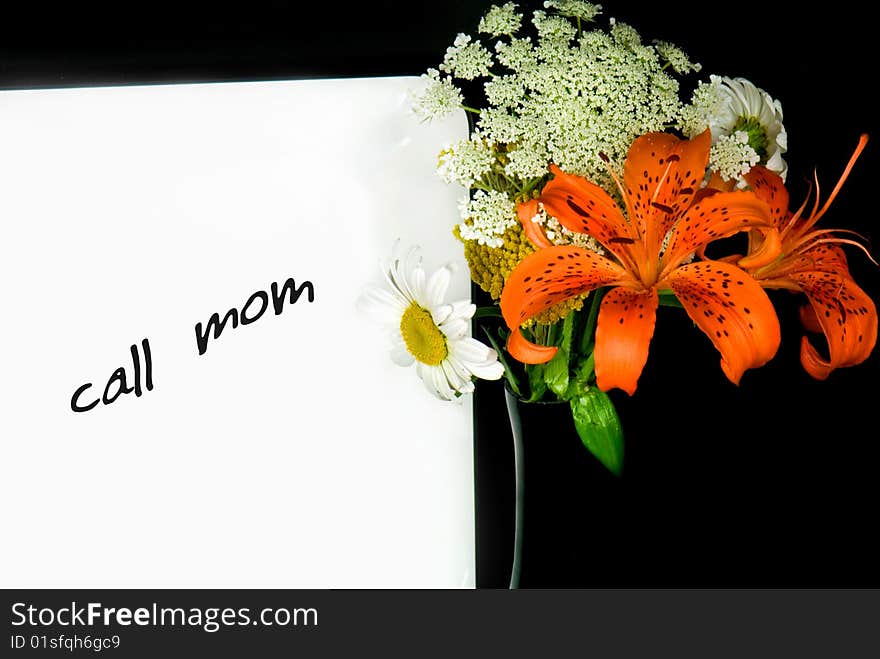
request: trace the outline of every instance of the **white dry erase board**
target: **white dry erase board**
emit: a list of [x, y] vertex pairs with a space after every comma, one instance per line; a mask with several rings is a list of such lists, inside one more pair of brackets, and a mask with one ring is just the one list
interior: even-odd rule
[[[0, 336], [0, 583], [4, 586], [142, 586], [467, 587], [475, 585], [472, 406], [442, 403], [429, 395], [413, 371], [391, 364], [385, 335], [359, 315], [354, 304], [363, 284], [380, 282], [378, 261], [389, 255], [395, 238], [423, 245], [428, 268], [463, 257], [451, 233], [459, 190], [446, 185], [433, 173], [439, 150], [468, 133], [464, 113], [426, 125], [409, 113], [408, 91], [421, 85], [417, 77], [14, 91], [0, 92], [0, 284], [3, 309]], [[268, 311], [249, 324], [227, 329], [200, 354], [194, 326], [241, 307], [259, 290], [271, 300]], [[272, 284], [281, 291], [290, 278], [301, 295], [275, 313]], [[131, 391], [106, 404], [98, 400], [116, 371], [110, 397], [122, 387], [120, 368]], [[450, 295], [469, 296], [466, 268], [460, 268]], [[79, 406], [93, 408], [75, 414], [70, 401], [80, 387]]]

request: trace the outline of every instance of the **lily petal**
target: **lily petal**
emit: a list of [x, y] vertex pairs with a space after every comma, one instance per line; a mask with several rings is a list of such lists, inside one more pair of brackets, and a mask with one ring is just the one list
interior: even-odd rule
[[612, 261], [589, 250], [571, 246], [554, 246], [539, 250], [525, 257], [509, 275], [502, 292], [500, 303], [503, 316], [510, 330], [517, 329], [522, 323], [558, 303], [599, 287], [620, 281], [630, 277], [624, 269]]
[[704, 176], [708, 161], [712, 134], [707, 130], [690, 140], [682, 140], [668, 133], [649, 133], [636, 139], [630, 147], [624, 169], [624, 183], [629, 204], [629, 215], [637, 219], [639, 230], [644, 239], [648, 255], [658, 253], [664, 237], [676, 220], [691, 204]]
[[668, 282], [690, 317], [707, 335], [721, 354], [721, 367], [733, 384], [738, 384], [746, 369], [762, 366], [775, 355], [780, 343], [780, 331], [779, 322], [772, 304], [764, 291], [758, 283], [735, 265], [717, 261], [703, 261], [682, 266], [669, 275]]
[[823, 357], [804, 335], [801, 345], [801, 363], [810, 375], [819, 380], [825, 380], [834, 369], [859, 364], [866, 360], [876, 344], [878, 325], [876, 306], [870, 297], [845, 273], [813, 271], [792, 273], [790, 277], [807, 296], [827, 341], [829, 358]]
[[524, 234], [535, 247], [540, 248], [549, 247], [554, 244], [547, 237], [544, 228], [540, 225], [532, 220], [538, 212], [538, 199], [533, 199], [517, 205], [517, 215], [522, 225]]
[[654, 332], [658, 296], [655, 289], [637, 292], [617, 286], [602, 298], [596, 332], [595, 369], [598, 387], [604, 391], [617, 387], [633, 395], [648, 356], [650, 341]]
[[569, 230], [591, 235], [607, 249], [622, 261], [632, 263], [634, 251], [638, 257], [642, 250], [641, 241], [624, 217], [620, 209], [610, 195], [601, 188], [582, 177], [565, 173], [554, 164], [550, 168], [555, 177], [544, 186], [539, 201], [543, 204], [547, 212]]
[[756, 269], [767, 265], [776, 260], [782, 250], [782, 235], [777, 229], [754, 229], [750, 235], [750, 247], [746, 256], [738, 259], [737, 264], [744, 269]]
[[789, 201], [789, 194], [780, 176], [763, 166], [755, 166], [744, 177], [746, 181], [756, 196], [767, 204], [775, 227], [780, 231], [784, 229], [788, 219]]
[[519, 327], [512, 329], [507, 344], [507, 349], [510, 355], [522, 363], [527, 364], [540, 364], [548, 362], [554, 357], [558, 349], [553, 346], [542, 346], [529, 341], [523, 336]]
[[[707, 244], [717, 239], [728, 237], [746, 229], [757, 228], [775, 231], [767, 204], [750, 192], [739, 191], [727, 193], [721, 192], [704, 198], [694, 205], [682, 216], [671, 230], [669, 244], [661, 260], [661, 280], [675, 268], [690, 254], [698, 251]], [[779, 245], [777, 241], [771, 245]]]

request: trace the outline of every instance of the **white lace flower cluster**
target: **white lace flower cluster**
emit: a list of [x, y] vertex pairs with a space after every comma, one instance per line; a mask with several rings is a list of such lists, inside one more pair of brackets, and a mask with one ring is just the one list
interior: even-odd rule
[[582, 20], [583, 21], [592, 21], [602, 12], [602, 6], [581, 0], [546, 0], [543, 7], [554, 10], [560, 15]]
[[423, 91], [412, 96], [412, 109], [413, 113], [425, 120], [437, 119], [450, 114], [462, 107], [464, 99], [462, 93], [449, 77], [442, 77], [437, 69], [429, 69], [421, 78], [425, 84]]
[[[614, 183], [598, 154], [605, 153], [614, 162], [622, 163], [631, 142], [645, 132], [662, 130], [678, 118], [682, 106], [678, 96], [679, 83], [664, 70], [673, 52], [671, 44], [665, 44], [665, 59], [655, 46], [645, 45], [633, 27], [612, 21], [610, 30], [582, 30], [569, 17], [590, 22], [601, 12], [601, 6], [579, 0], [546, 0], [544, 9], [533, 12], [531, 19], [537, 38], [513, 36], [521, 27], [522, 15], [513, 13], [512, 3], [490, 9], [481, 23], [481, 31], [500, 37], [494, 47], [498, 68], [484, 85], [488, 105], [480, 111], [475, 133], [487, 143], [504, 146], [504, 173], [514, 188], [527, 181], [545, 176], [551, 162], [570, 172], [585, 176], [614, 192]], [[440, 69], [456, 78], [467, 80], [488, 76], [493, 54], [469, 36], [461, 33], [448, 51]], [[476, 162], [473, 158], [457, 159], [443, 162], [443, 178], [459, 181], [480, 180], [474, 174]], [[471, 153], [465, 146], [453, 152]]]
[[461, 141], [444, 149], [438, 156], [438, 174], [447, 183], [458, 183], [467, 189], [481, 179], [486, 172], [490, 169], [496, 158], [495, 153], [483, 140], [476, 138]]
[[477, 190], [471, 198], [464, 197], [460, 203], [460, 211], [463, 222], [458, 227], [462, 239], [476, 241], [480, 244], [492, 247], [501, 247], [503, 243], [502, 237], [507, 230], [517, 222], [515, 205], [508, 194], [494, 190]]
[[588, 249], [600, 255], [604, 255], [605, 252], [601, 245], [594, 237], [584, 233], [574, 232], [561, 225], [557, 219], [547, 214], [542, 204], [539, 206], [537, 214], [531, 218], [532, 222], [543, 227], [545, 234], [549, 241], [556, 245], [573, 245]]
[[709, 161], [711, 169], [716, 172], [726, 181], [738, 180], [749, 172], [751, 168], [759, 163], [760, 157], [749, 143], [749, 135], [743, 131], [737, 131], [729, 135], [721, 135], [711, 147]]
[[513, 2], [509, 2], [501, 6], [492, 6], [480, 21], [478, 27], [478, 32], [495, 37], [514, 34], [521, 27], [522, 15], [516, 12], [516, 6]]
[[489, 71], [493, 63], [492, 57], [488, 50], [481, 44], [472, 40], [471, 36], [461, 33], [455, 39], [453, 45], [448, 48], [443, 62], [440, 66], [441, 70], [458, 78], [466, 80], [472, 80], [479, 77], [489, 76]]
[[655, 48], [662, 59], [666, 61], [668, 65], [672, 67], [675, 72], [681, 75], [687, 74], [691, 72], [698, 72], [702, 69], [702, 65], [698, 63], [693, 63], [683, 50], [677, 46], [668, 42], [662, 41], [655, 41]]

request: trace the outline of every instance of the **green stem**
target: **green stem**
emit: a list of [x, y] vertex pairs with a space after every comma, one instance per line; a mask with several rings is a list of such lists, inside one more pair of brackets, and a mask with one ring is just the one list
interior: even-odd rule
[[480, 110], [469, 106], [461, 105], [460, 107], [464, 110], [471, 113], [480, 114]]
[[595, 367], [594, 356], [594, 352], [591, 352], [589, 356], [582, 366], [579, 374], [583, 376], [584, 380], [588, 382], [592, 377], [594, 373]]
[[592, 296], [592, 300], [589, 313], [582, 337], [579, 352], [582, 354], [589, 354], [592, 360], [592, 349], [595, 342], [594, 337], [594, 333], [596, 326], [602, 298], [606, 291], [603, 287], [593, 292]]
[[496, 353], [499, 361], [502, 365], [504, 369], [504, 375], [512, 391], [519, 397], [521, 397], [521, 392], [515, 375], [510, 367], [498, 342], [486, 328], [483, 328], [483, 330]]

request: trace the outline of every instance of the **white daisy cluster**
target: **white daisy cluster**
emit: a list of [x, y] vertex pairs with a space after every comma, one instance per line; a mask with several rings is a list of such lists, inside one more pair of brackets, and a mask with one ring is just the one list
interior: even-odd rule
[[743, 131], [737, 131], [729, 135], [721, 135], [711, 148], [709, 162], [711, 169], [718, 173], [724, 181], [738, 180], [750, 171], [752, 167], [759, 163], [760, 157], [749, 143], [749, 135]]
[[419, 94], [414, 94], [412, 98], [412, 109], [415, 114], [425, 120], [439, 119], [461, 108], [463, 103], [463, 97], [461, 91], [453, 83], [450, 77], [441, 77], [438, 69], [430, 69], [420, 77], [426, 84], [425, 89]]
[[503, 243], [502, 237], [506, 231], [518, 221], [514, 203], [508, 194], [494, 190], [487, 191], [479, 190], [470, 198], [464, 198], [460, 204], [460, 210], [463, 221], [458, 228], [462, 239], [476, 241], [480, 244], [492, 247], [501, 247]]
[[509, 2], [501, 6], [492, 6], [480, 21], [478, 27], [479, 32], [495, 37], [514, 34], [521, 27], [522, 15], [516, 12], [516, 6], [513, 2]]
[[488, 76], [493, 63], [491, 53], [481, 44], [475, 41], [468, 35], [461, 33], [455, 38], [453, 45], [447, 49], [443, 62], [440, 66], [441, 70], [458, 78], [466, 80], [472, 80], [476, 78]]

